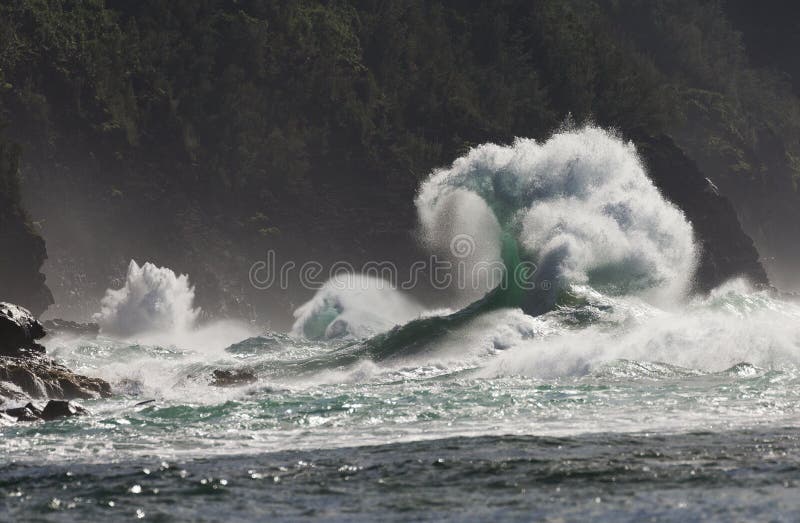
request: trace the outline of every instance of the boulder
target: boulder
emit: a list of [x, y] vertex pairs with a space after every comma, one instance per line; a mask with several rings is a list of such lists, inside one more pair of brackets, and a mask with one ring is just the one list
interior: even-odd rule
[[62, 400], [50, 400], [42, 411], [41, 418], [46, 421], [48, 421], [64, 417], [69, 417], [89, 414], [88, 410], [73, 402]]
[[255, 374], [251, 369], [231, 369], [225, 370], [219, 369], [214, 371], [213, 370], [211, 385], [222, 387], [235, 386], [249, 384], [257, 381]]
[[46, 335], [43, 325], [28, 310], [20, 306], [0, 301], [0, 355], [19, 355], [25, 352], [44, 353], [44, 348], [35, 341]]
[[78, 374], [48, 358], [40, 355], [30, 355], [23, 357], [0, 356], [0, 382], [9, 382], [21, 390], [29, 398], [82, 399], [88, 399], [104, 397], [109, 397], [111, 393], [110, 385], [102, 379], [88, 377]]

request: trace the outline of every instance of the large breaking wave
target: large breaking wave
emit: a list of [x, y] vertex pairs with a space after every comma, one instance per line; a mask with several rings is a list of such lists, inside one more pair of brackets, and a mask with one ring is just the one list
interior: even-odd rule
[[[489, 283], [495, 289], [480, 297], [487, 289], [462, 289], [476, 301], [447, 318], [427, 317], [400, 328], [394, 339], [403, 346], [444, 332], [478, 314], [503, 307], [520, 307], [531, 316], [546, 313], [568, 298], [573, 285], [586, 285], [609, 296], [636, 296], [654, 304], [669, 304], [684, 297], [691, 286], [697, 255], [692, 228], [681, 211], [663, 198], [646, 173], [633, 144], [608, 131], [592, 126], [563, 130], [542, 143], [529, 139], [519, 139], [507, 146], [487, 144], [474, 148], [447, 168], [436, 170], [421, 184], [416, 201], [422, 242], [434, 252], [454, 255], [472, 271], [478, 264], [503, 263], [506, 276]], [[379, 296], [371, 293], [368, 303], [357, 303], [359, 298], [351, 293], [345, 301], [327, 286], [310, 302], [298, 309], [299, 326], [329, 335], [337, 318], [348, 317], [348, 324], [374, 323], [371, 319], [358, 320], [356, 316], [373, 314]], [[517, 269], [523, 260], [534, 263], [535, 273], [522, 282]], [[388, 309], [397, 308], [389, 303], [400, 299], [397, 291], [383, 293]], [[468, 250], [462, 253], [454, 239], [469, 239]], [[399, 314], [395, 321], [382, 322], [388, 327], [408, 318]], [[329, 306], [336, 300], [335, 315]]]
[[518, 139], [510, 146], [487, 144], [475, 148], [448, 168], [436, 171], [422, 184], [416, 203], [424, 236], [428, 244], [438, 245], [449, 240], [454, 231], [471, 235], [494, 247], [484, 249], [498, 257], [504, 233], [516, 240], [523, 256], [536, 262], [538, 268], [536, 279], [553, 284], [587, 284], [608, 294], [644, 294], [654, 300], [672, 300], [681, 296], [689, 289], [696, 261], [696, 249], [691, 227], [680, 210], [664, 199], [648, 177], [632, 143], [626, 143], [610, 131], [587, 125], [581, 129], [561, 131], [543, 143], [528, 139]]
[[[283, 367], [272, 361], [256, 369], [273, 377], [293, 375], [301, 379], [368, 363], [390, 368], [410, 362], [445, 361], [445, 368], [481, 367], [489, 374], [519, 373], [550, 376], [576, 374], [614, 358], [651, 359], [669, 360], [660, 344], [646, 335], [665, 331], [655, 328], [676, 302], [687, 306], [697, 255], [692, 229], [681, 211], [664, 199], [649, 179], [633, 145], [607, 130], [587, 126], [561, 131], [542, 143], [522, 138], [507, 146], [487, 144], [474, 148], [447, 168], [436, 170], [421, 184], [416, 200], [422, 241], [434, 252], [447, 253], [470, 265], [500, 261], [507, 274], [455, 312], [426, 311], [420, 304], [388, 282], [361, 274], [338, 275], [295, 311], [295, 323], [289, 338], [275, 338], [271, 333], [243, 344], [248, 347], [279, 346], [310, 354]], [[168, 332], [173, 340], [180, 331], [197, 331], [194, 292], [186, 277], [148, 263], [141, 267], [132, 261], [124, 288], [107, 292], [99, 318], [104, 333], [130, 337], [137, 333]], [[523, 261], [532, 261], [538, 268], [528, 282], [510, 276]], [[460, 250], [453, 238], [470, 238], [467, 251]], [[708, 315], [707, 321], [726, 322], [725, 316]], [[198, 346], [198, 335], [184, 345]], [[672, 325], [682, 315], [670, 313]], [[663, 335], [675, 340], [672, 330]], [[674, 355], [687, 354], [679, 348]]]

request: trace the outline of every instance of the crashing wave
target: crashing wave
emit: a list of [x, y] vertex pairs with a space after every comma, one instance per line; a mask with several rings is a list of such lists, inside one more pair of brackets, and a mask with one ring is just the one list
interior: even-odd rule
[[157, 266], [148, 262], [140, 266], [131, 259], [123, 287], [119, 289], [108, 289], [101, 303], [101, 311], [93, 316], [98, 323], [103, 333], [123, 337], [142, 334], [177, 333], [188, 332], [195, 327], [201, 310], [193, 307], [195, 292], [186, 275], [177, 275], [169, 268]]
[[386, 331], [397, 325], [402, 324], [420, 315], [423, 308], [383, 279], [357, 274], [340, 274], [328, 281], [311, 300], [302, 305], [294, 311], [295, 321], [292, 332], [296, 335], [312, 339], [327, 339], [348, 336], [360, 338]]
[[[500, 263], [504, 270], [502, 277], [490, 272], [481, 285], [467, 285], [465, 290], [484, 295], [454, 314], [418, 319], [378, 338], [371, 344], [393, 348], [379, 353], [395, 353], [399, 344], [411, 348], [442, 336], [480, 314], [507, 307], [522, 307], [527, 314], [538, 315], [582, 299], [570, 293], [582, 284], [610, 296], [634, 295], [655, 303], [673, 302], [687, 293], [693, 277], [697, 254], [692, 228], [681, 211], [665, 199], [649, 179], [632, 143], [627, 143], [608, 131], [593, 126], [561, 131], [543, 143], [528, 139], [518, 139], [510, 146], [487, 144], [475, 148], [448, 168], [435, 171], [421, 186], [416, 201], [423, 243], [434, 252], [447, 253], [461, 263], [464, 271], [474, 275], [478, 265]], [[357, 338], [383, 332], [418, 316], [421, 309], [410, 305], [399, 291], [390, 289], [379, 292], [369, 287], [359, 292], [337, 289], [329, 282], [313, 299], [297, 310], [293, 333], [312, 338], [329, 338], [349, 333]], [[526, 261], [535, 264], [533, 274], [518, 271]], [[363, 276], [351, 275], [344, 288], [356, 281], [371, 281]]]
[[427, 244], [440, 248], [456, 233], [477, 239], [488, 261], [496, 260], [502, 253], [504, 237], [513, 237], [523, 258], [534, 261], [538, 267], [533, 282], [541, 290], [554, 289], [546, 296], [537, 295], [534, 299], [549, 299], [547, 304], [531, 303], [529, 296], [523, 306], [538, 313], [551, 309], [560, 291], [570, 284], [587, 284], [610, 295], [639, 294], [657, 302], [676, 300], [690, 288], [697, 255], [692, 229], [681, 211], [664, 199], [647, 175], [632, 143], [627, 143], [611, 132], [592, 126], [578, 129], [561, 131], [542, 143], [529, 139], [518, 139], [510, 146], [486, 144], [473, 149], [449, 168], [437, 170], [422, 185], [416, 201], [423, 235]]

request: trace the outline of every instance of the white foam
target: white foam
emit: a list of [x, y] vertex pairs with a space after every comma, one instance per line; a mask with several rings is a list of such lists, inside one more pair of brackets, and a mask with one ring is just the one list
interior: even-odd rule
[[[360, 338], [386, 331], [397, 325], [405, 323], [419, 316], [424, 309], [418, 303], [395, 288], [388, 281], [370, 276], [358, 274], [341, 274], [332, 278], [317, 292], [313, 298], [294, 311], [295, 321], [292, 331], [294, 335], [330, 338], [349, 336]], [[320, 332], [312, 335], [311, 330]]]
[[190, 284], [187, 275], [177, 275], [169, 268], [157, 266], [148, 262], [141, 266], [131, 259], [123, 287], [119, 289], [108, 289], [101, 303], [101, 311], [93, 316], [99, 324], [103, 333], [125, 337], [140, 334], [181, 333], [193, 330], [201, 310], [194, 308], [194, 289]]
[[[531, 259], [539, 264], [538, 276], [559, 280], [551, 283], [587, 283], [605, 292], [615, 294], [640, 293], [656, 301], [673, 301], [689, 289], [696, 261], [696, 249], [691, 227], [680, 210], [664, 199], [647, 176], [633, 144], [624, 142], [611, 132], [591, 126], [559, 132], [542, 144], [530, 139], [518, 139], [510, 146], [487, 144], [474, 148], [448, 168], [435, 171], [421, 187], [416, 201], [423, 235], [431, 244], [441, 244], [443, 233], [457, 231], [476, 237], [478, 243], [488, 243], [489, 262], [499, 253], [499, 230], [503, 229], [516, 235], [520, 245]], [[477, 204], [464, 194], [477, 195], [484, 205]], [[496, 219], [494, 225], [487, 213], [493, 214]]]
[[[653, 308], [641, 309], [635, 314], [627, 310], [627, 321], [623, 318], [612, 328], [599, 322], [581, 329], [567, 329], [562, 326], [555, 328], [556, 335], [535, 337], [516, 341], [510, 349], [488, 363], [482, 373], [487, 376], [506, 375], [523, 375], [546, 379], [584, 375], [605, 364], [620, 360], [661, 363], [705, 373], [723, 371], [744, 362], [769, 370], [800, 367], [800, 306], [771, 298], [766, 291], [752, 291], [743, 280], [721, 286], [705, 298], [695, 298], [681, 311], [666, 311]], [[555, 312], [539, 317], [542, 321], [559, 322]], [[619, 311], [622, 304], [618, 303], [613, 306]]]

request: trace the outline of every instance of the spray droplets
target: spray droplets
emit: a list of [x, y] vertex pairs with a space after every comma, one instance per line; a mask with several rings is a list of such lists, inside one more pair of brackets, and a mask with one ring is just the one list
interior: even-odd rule
[[109, 289], [102, 301], [101, 311], [95, 317], [104, 333], [125, 337], [139, 334], [162, 333], [181, 333], [189, 331], [195, 326], [200, 310], [193, 307], [195, 293], [186, 275], [176, 275], [172, 270], [149, 263], [140, 266], [132, 259], [128, 268], [125, 285], [119, 290]]

